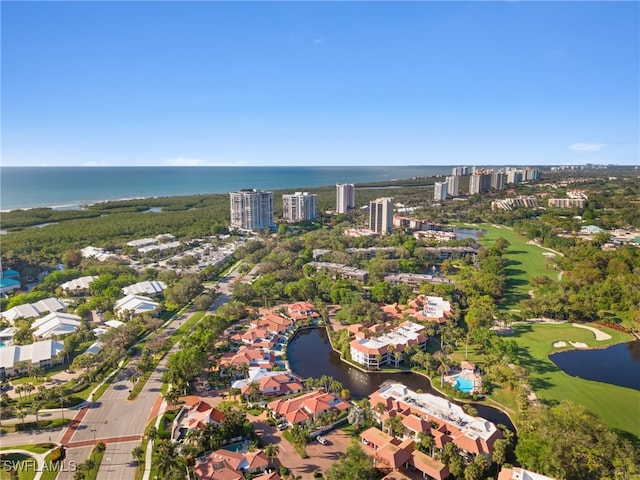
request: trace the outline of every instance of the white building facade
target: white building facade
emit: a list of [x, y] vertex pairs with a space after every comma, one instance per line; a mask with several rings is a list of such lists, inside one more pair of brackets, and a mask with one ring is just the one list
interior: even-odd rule
[[230, 193], [231, 228], [247, 231], [270, 229], [274, 227], [273, 202], [273, 193], [270, 191], [263, 191], [255, 189], [248, 189]]
[[283, 204], [283, 218], [290, 222], [297, 222], [307, 220], [315, 220], [317, 217], [317, 195], [306, 192], [296, 192], [293, 194], [286, 194], [282, 196]]
[[443, 201], [447, 199], [448, 187], [448, 183], [446, 182], [435, 182], [434, 187], [434, 200], [439, 201]]
[[379, 198], [374, 201], [371, 201], [369, 205], [370, 209], [369, 214], [369, 230], [382, 235], [390, 233], [393, 231], [393, 198], [386, 197], [384, 198]]
[[349, 184], [336, 184], [336, 209], [337, 213], [345, 213], [349, 210], [355, 207], [355, 187], [353, 183]]

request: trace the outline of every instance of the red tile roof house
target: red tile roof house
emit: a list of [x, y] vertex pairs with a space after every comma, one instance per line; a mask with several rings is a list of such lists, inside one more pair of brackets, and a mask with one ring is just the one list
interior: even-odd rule
[[249, 378], [236, 381], [231, 386], [240, 389], [242, 395], [249, 395], [253, 389], [252, 384], [254, 383], [258, 386], [260, 393], [264, 396], [273, 396], [293, 394], [302, 392], [304, 388], [301, 382], [296, 378], [290, 374], [285, 372], [269, 372], [263, 369], [251, 368], [249, 372]]
[[364, 446], [364, 451], [369, 455], [373, 456], [376, 462], [376, 467], [380, 469], [403, 470], [409, 468], [417, 470], [422, 473], [424, 478], [430, 478], [440, 480], [444, 480], [449, 474], [448, 467], [434, 458], [415, 449], [415, 442], [411, 439], [406, 439], [401, 441], [382, 431], [374, 427], [372, 427], [359, 434]]
[[185, 416], [183, 421], [183, 425], [190, 430], [196, 428], [203, 428], [207, 423], [212, 423], [219, 428], [224, 418], [224, 414], [219, 410], [213, 407], [205, 401], [199, 401], [199, 402], [190, 407]]
[[386, 326], [376, 325], [369, 328], [368, 332], [362, 331], [358, 332], [355, 339], [350, 342], [350, 352], [352, 360], [363, 365], [369, 369], [377, 369], [387, 364], [397, 367], [404, 357], [403, 353], [407, 347], [415, 345], [422, 350], [426, 349], [427, 338], [424, 333], [425, 327], [414, 322], [406, 321], [397, 327], [380, 335], [374, 335]]
[[286, 318], [271, 312], [264, 314], [258, 319], [252, 322], [250, 327], [262, 327], [274, 334], [285, 335], [290, 332], [295, 328], [295, 323], [292, 319]]
[[272, 350], [283, 337], [277, 334], [272, 333], [267, 329], [263, 327], [253, 327], [245, 332], [233, 335], [231, 339], [239, 343], [242, 343], [257, 348], [265, 350]]
[[287, 305], [287, 315], [292, 319], [296, 321], [318, 318], [320, 315], [316, 312], [313, 304], [309, 302], [298, 302], [291, 304]]
[[275, 365], [275, 360], [274, 356], [267, 352], [264, 352], [254, 347], [243, 346], [236, 352], [231, 352], [223, 354], [220, 360], [220, 374], [232, 374], [238, 371], [241, 365], [246, 365], [249, 367], [259, 367], [268, 370], [272, 370]]
[[267, 406], [272, 411], [272, 415], [276, 418], [284, 417], [290, 425], [299, 424], [315, 418], [320, 414], [333, 410], [343, 411], [349, 409], [349, 404], [332, 394], [319, 390], [307, 393], [297, 397], [285, 399], [280, 399], [270, 402]]
[[419, 321], [430, 321], [442, 324], [446, 323], [446, 320], [454, 315], [454, 312], [450, 302], [441, 297], [437, 297], [421, 295], [415, 299], [410, 301], [406, 310], [405, 313], [410, 314]]
[[254, 474], [265, 471], [268, 465], [268, 459], [263, 450], [244, 453], [234, 452], [224, 449], [220, 449], [213, 452], [207, 457], [200, 457], [196, 462], [194, 469], [198, 480], [245, 480], [244, 473]]
[[471, 416], [465, 413], [461, 407], [450, 402], [446, 399], [435, 395], [414, 392], [402, 384], [396, 383], [385, 385], [368, 397], [373, 408], [380, 403], [386, 408], [384, 413], [373, 412], [382, 425], [388, 416], [400, 416], [404, 427], [402, 437], [417, 440], [419, 432], [423, 432], [433, 435], [436, 447], [441, 449], [447, 442], [453, 442], [462, 450], [471, 456], [483, 455], [491, 462], [494, 441], [503, 437], [501, 431], [491, 422], [482, 418]]

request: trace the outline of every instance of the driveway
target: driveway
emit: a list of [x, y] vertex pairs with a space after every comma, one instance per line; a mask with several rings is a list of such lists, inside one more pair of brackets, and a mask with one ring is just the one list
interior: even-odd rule
[[323, 435], [328, 441], [327, 445], [322, 445], [316, 440], [311, 441], [306, 448], [309, 458], [301, 459], [294, 447], [286, 440], [282, 438], [282, 431], [259, 420], [253, 422], [255, 433], [267, 444], [277, 444], [279, 448], [278, 462], [290, 469], [294, 475], [300, 476], [304, 479], [312, 479], [314, 472], [319, 471], [324, 472], [346, 452], [352, 437], [338, 429]]

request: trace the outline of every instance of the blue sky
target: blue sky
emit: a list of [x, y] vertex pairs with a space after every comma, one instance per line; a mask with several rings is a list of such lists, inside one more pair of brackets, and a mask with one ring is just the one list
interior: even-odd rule
[[390, 165], [639, 163], [639, 106], [640, 10], [638, 2], [107, 2], [2, 2], [1, 7], [2, 47], [2, 165]]

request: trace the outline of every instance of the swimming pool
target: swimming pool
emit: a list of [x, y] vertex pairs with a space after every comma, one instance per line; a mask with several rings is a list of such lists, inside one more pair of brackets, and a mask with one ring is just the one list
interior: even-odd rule
[[460, 391], [467, 393], [472, 393], [474, 390], [474, 380], [465, 376], [459, 374], [451, 377], [455, 379], [455, 383], [454, 387]]
[[242, 452], [246, 451], [246, 448], [244, 442], [235, 442], [237, 443], [230, 444], [222, 447], [222, 449], [228, 450], [229, 451], [242, 453]]

